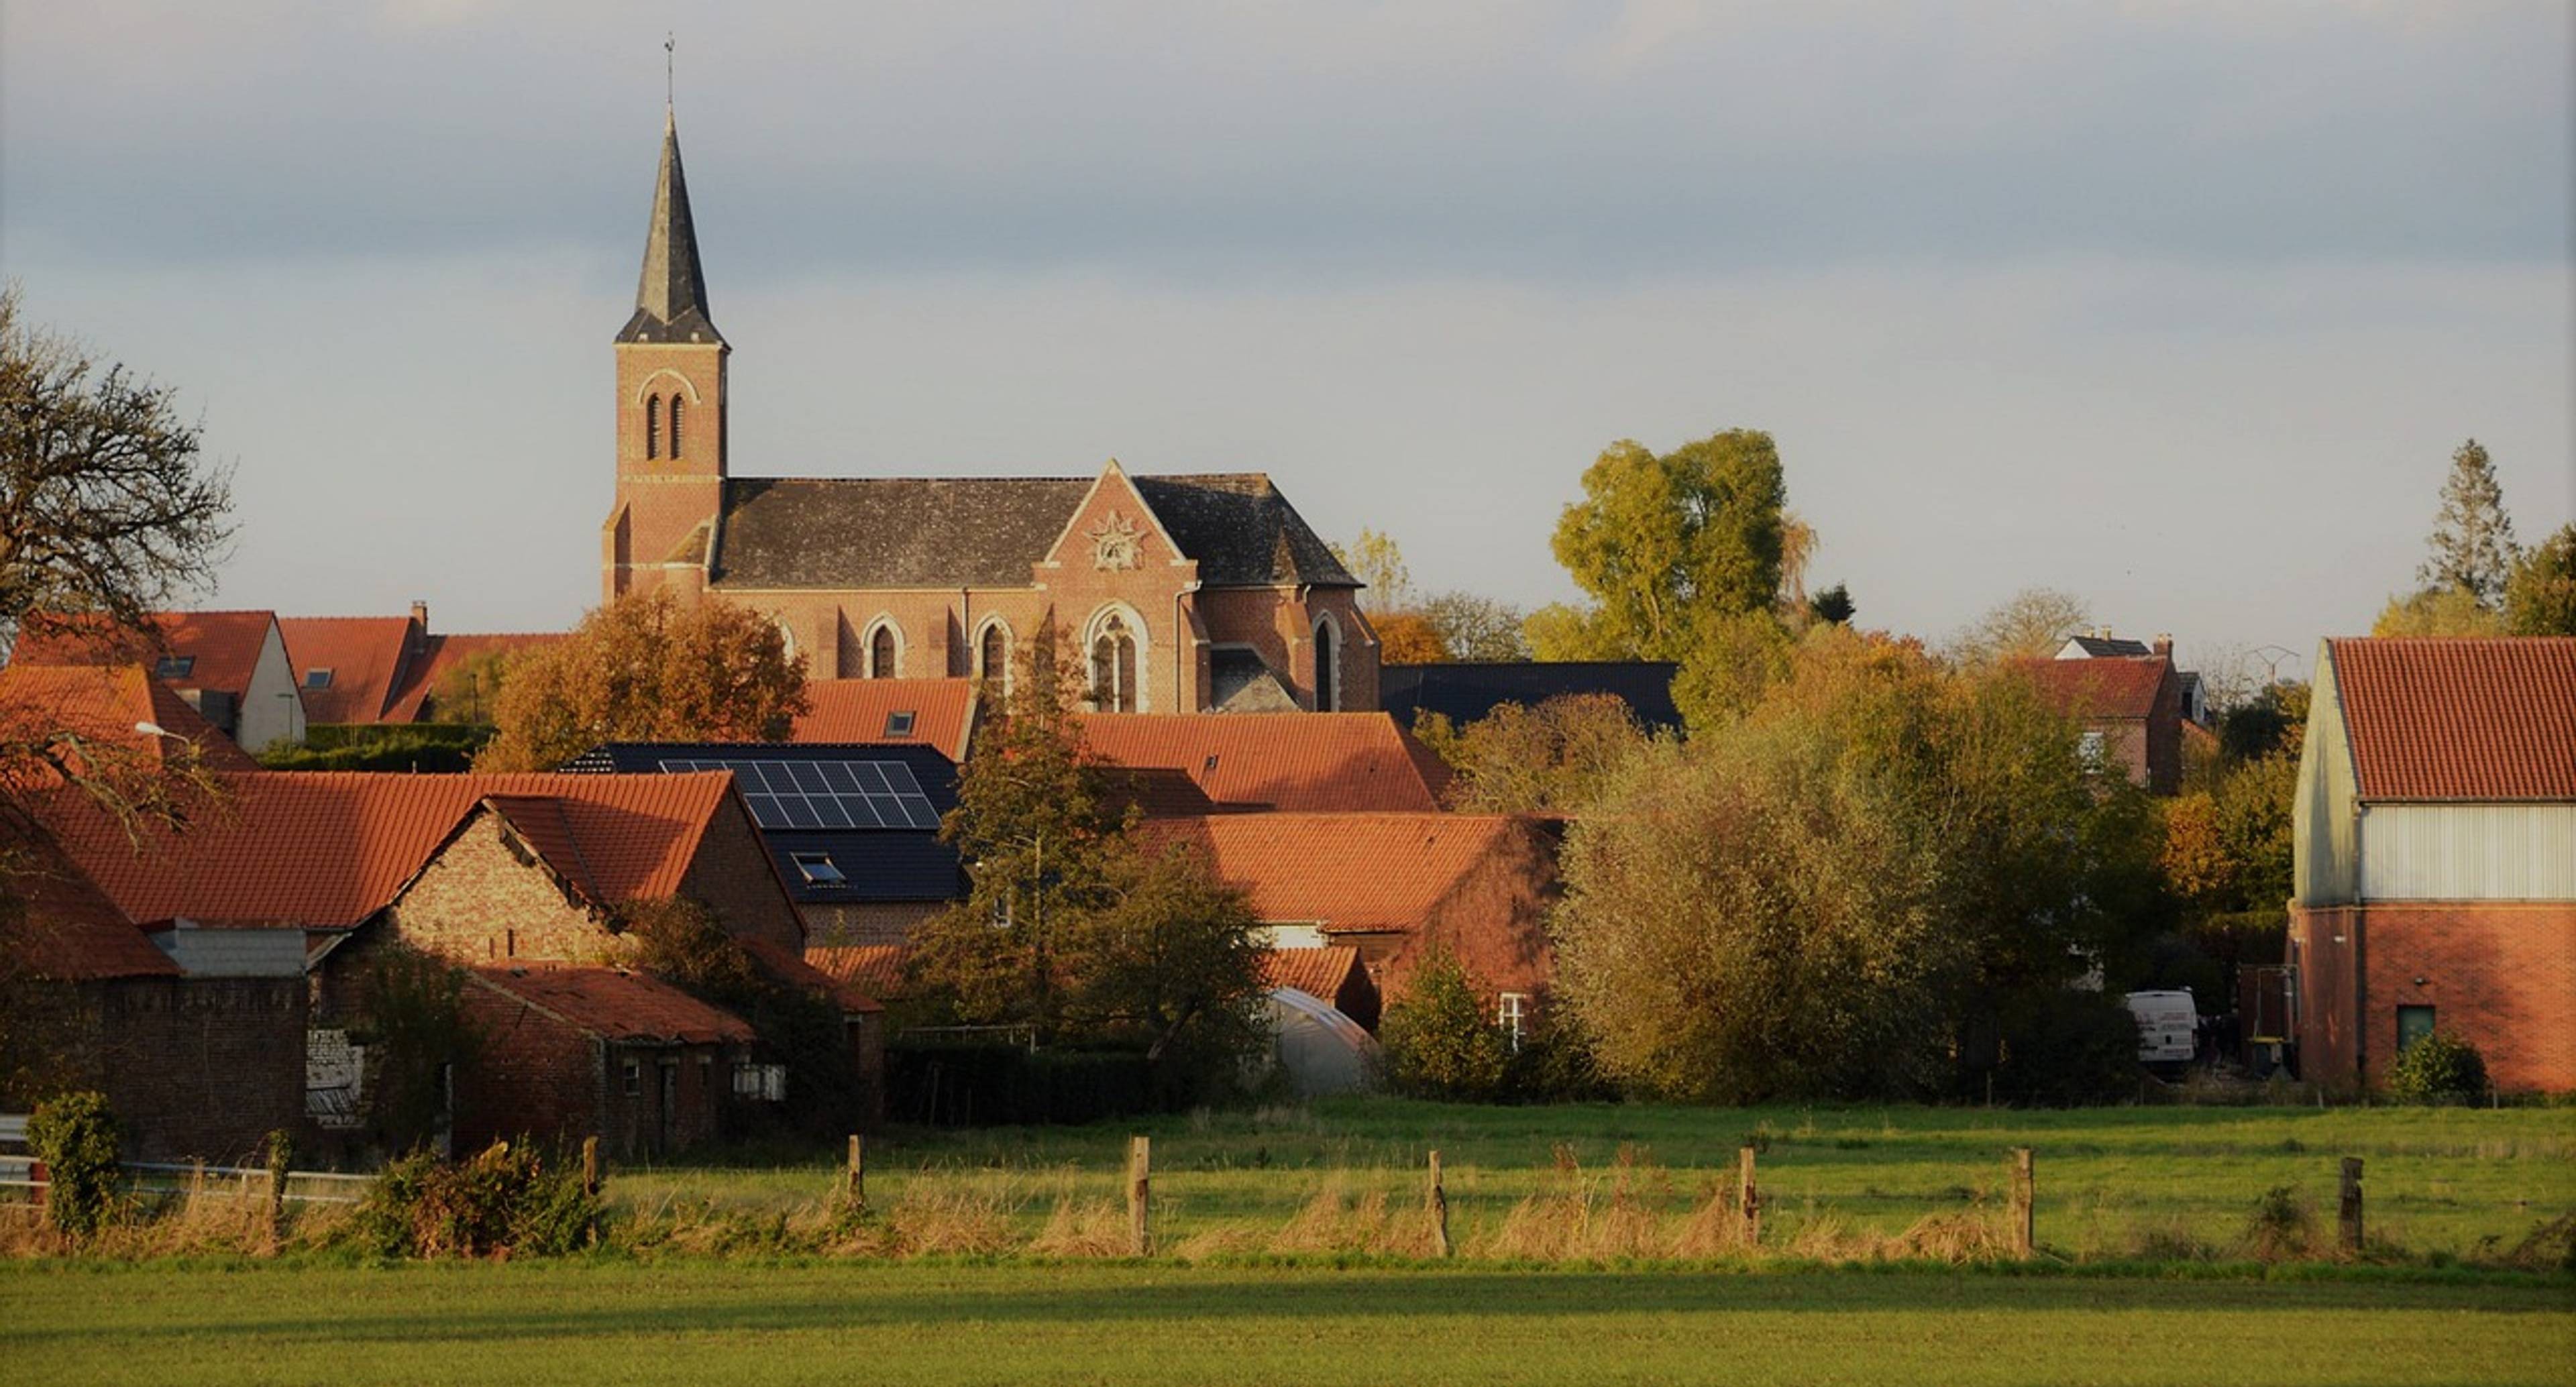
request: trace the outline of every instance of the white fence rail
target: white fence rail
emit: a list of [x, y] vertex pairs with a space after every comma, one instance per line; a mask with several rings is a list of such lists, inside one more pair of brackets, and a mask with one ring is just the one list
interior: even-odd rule
[[[129, 1177], [129, 1189], [144, 1194], [179, 1194], [206, 1179], [256, 1181], [264, 1188], [269, 1172], [263, 1167], [237, 1167], [184, 1163], [121, 1162]], [[366, 1188], [377, 1176], [330, 1172], [289, 1170], [281, 1198], [289, 1203], [352, 1204], [362, 1202]], [[33, 1157], [0, 1155], [0, 1189], [44, 1190], [51, 1181], [35, 1177], [38, 1163]]]

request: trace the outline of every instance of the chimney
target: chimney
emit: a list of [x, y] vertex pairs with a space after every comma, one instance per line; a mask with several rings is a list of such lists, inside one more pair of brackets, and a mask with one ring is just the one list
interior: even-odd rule
[[412, 622], [420, 627], [425, 631], [428, 623], [428, 603], [424, 600], [414, 600], [410, 605], [410, 618]]
[[2159, 633], [2151, 643], [2151, 650], [2154, 655], [2171, 659], [2174, 640], [2169, 633]]

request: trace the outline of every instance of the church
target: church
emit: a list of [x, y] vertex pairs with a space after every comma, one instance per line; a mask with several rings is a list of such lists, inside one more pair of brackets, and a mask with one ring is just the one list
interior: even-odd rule
[[690, 603], [714, 594], [773, 615], [815, 678], [1009, 678], [1014, 659], [1036, 641], [1072, 641], [1087, 669], [1099, 712], [1372, 711], [1379, 707], [1379, 642], [1355, 602], [1360, 585], [1264, 473], [1132, 477], [1113, 460], [1092, 477], [734, 478], [727, 467], [729, 345], [711, 320], [674, 123], [668, 117], [635, 311], [616, 338], [616, 496], [602, 533], [603, 598], [660, 587]]

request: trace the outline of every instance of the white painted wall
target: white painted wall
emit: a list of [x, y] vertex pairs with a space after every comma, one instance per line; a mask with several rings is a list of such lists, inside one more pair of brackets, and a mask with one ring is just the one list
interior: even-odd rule
[[261, 651], [239, 713], [237, 742], [246, 750], [256, 753], [278, 742], [301, 743], [307, 728], [296, 676], [277, 622], [270, 620]]

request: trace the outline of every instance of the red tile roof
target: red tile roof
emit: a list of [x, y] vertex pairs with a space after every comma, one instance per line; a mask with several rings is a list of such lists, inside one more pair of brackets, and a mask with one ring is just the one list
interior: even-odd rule
[[1146, 823], [1142, 831], [1150, 842], [1189, 842], [1206, 851], [1218, 877], [1249, 892], [1255, 911], [1263, 921], [1313, 923], [1327, 930], [1385, 931], [1410, 929], [1420, 924], [1467, 874], [1509, 843], [1515, 821], [1505, 816], [1444, 814], [1272, 814], [1223, 814]]
[[1270, 988], [1293, 988], [1328, 1003], [1333, 1003], [1344, 986], [1361, 966], [1358, 949], [1346, 946], [1276, 948], [1266, 951], [1262, 958], [1264, 981]]
[[475, 982], [589, 1034], [610, 1041], [668, 1044], [750, 1043], [755, 1031], [746, 1021], [648, 976], [605, 967], [483, 966], [468, 970]]
[[[409, 617], [285, 617], [279, 624], [309, 724], [373, 723], [384, 719], [408, 665], [416, 659], [423, 629]], [[308, 686], [312, 670], [330, 669], [330, 685], [319, 690]]]
[[773, 979], [835, 1003], [846, 1013], [872, 1013], [884, 1010], [872, 994], [852, 980], [845, 979], [816, 967], [797, 953], [765, 940], [743, 940], [744, 947]]
[[905, 945], [833, 946], [808, 946], [804, 951], [804, 961], [819, 972], [854, 987], [875, 998], [900, 1000], [908, 993], [903, 979], [910, 952]]
[[2152, 715], [2159, 690], [2171, 672], [2171, 661], [2163, 656], [2140, 657], [2102, 657], [2073, 660], [2033, 660], [2020, 662], [2016, 667], [2034, 683], [2043, 699], [2069, 716], [2081, 719], [2146, 719]]
[[1186, 775], [1217, 805], [1310, 813], [1437, 811], [1449, 777], [1444, 764], [1385, 713], [1279, 713], [1271, 714], [1139, 714], [1091, 716], [1082, 721], [1086, 741], [1096, 756], [1130, 768], [1174, 770]]
[[11, 897], [14, 908], [0, 908], [0, 952], [38, 979], [69, 982], [137, 976], [176, 976], [179, 967], [74, 866], [46, 837], [0, 829], [0, 891]]
[[[171, 686], [150, 678], [142, 665], [49, 665], [14, 663], [0, 670], [0, 743], [36, 744], [61, 732], [118, 746], [165, 763], [172, 749], [169, 739], [138, 730], [138, 724], [150, 723], [194, 746], [207, 767], [219, 771], [257, 771], [259, 765], [228, 737], [207, 722]], [[0, 766], [0, 777], [10, 774], [13, 768]]]
[[[540, 851], [574, 852], [599, 898], [610, 902], [676, 895], [709, 822], [731, 793], [731, 777], [721, 772], [659, 775], [444, 775], [284, 772], [227, 777], [228, 800], [219, 819], [178, 835], [154, 834], [139, 855], [96, 809], [68, 794], [56, 796], [46, 814], [66, 850], [119, 906], [138, 921], [174, 918], [340, 928], [355, 926], [389, 903], [488, 796], [519, 810], [518, 798], [558, 800], [569, 842], [536, 834]], [[533, 814], [523, 810], [509, 819], [520, 829]]]
[[2542, 638], [2352, 638], [2327, 642], [2363, 800], [2576, 801], [2576, 637]]
[[[883, 743], [928, 745], [954, 760], [962, 761], [967, 753], [977, 709], [976, 681], [965, 679], [839, 679], [812, 681], [808, 686], [812, 709], [796, 723], [789, 740], [802, 743]], [[912, 732], [900, 736], [888, 733], [889, 716], [901, 712], [914, 713]]]
[[275, 616], [264, 610], [150, 613], [151, 633], [146, 635], [114, 629], [91, 617], [53, 625], [31, 625], [12, 655], [13, 663], [54, 665], [152, 663], [161, 655], [190, 657], [194, 662], [188, 676], [167, 681], [178, 688], [213, 690], [241, 698], [247, 693]]
[[462, 633], [458, 634], [428, 634], [420, 640], [414, 657], [406, 662], [403, 676], [392, 694], [384, 720], [395, 722], [417, 722], [432, 711], [426, 705], [438, 693], [440, 684], [453, 671], [469, 661], [488, 655], [518, 656], [566, 640], [566, 633]]

